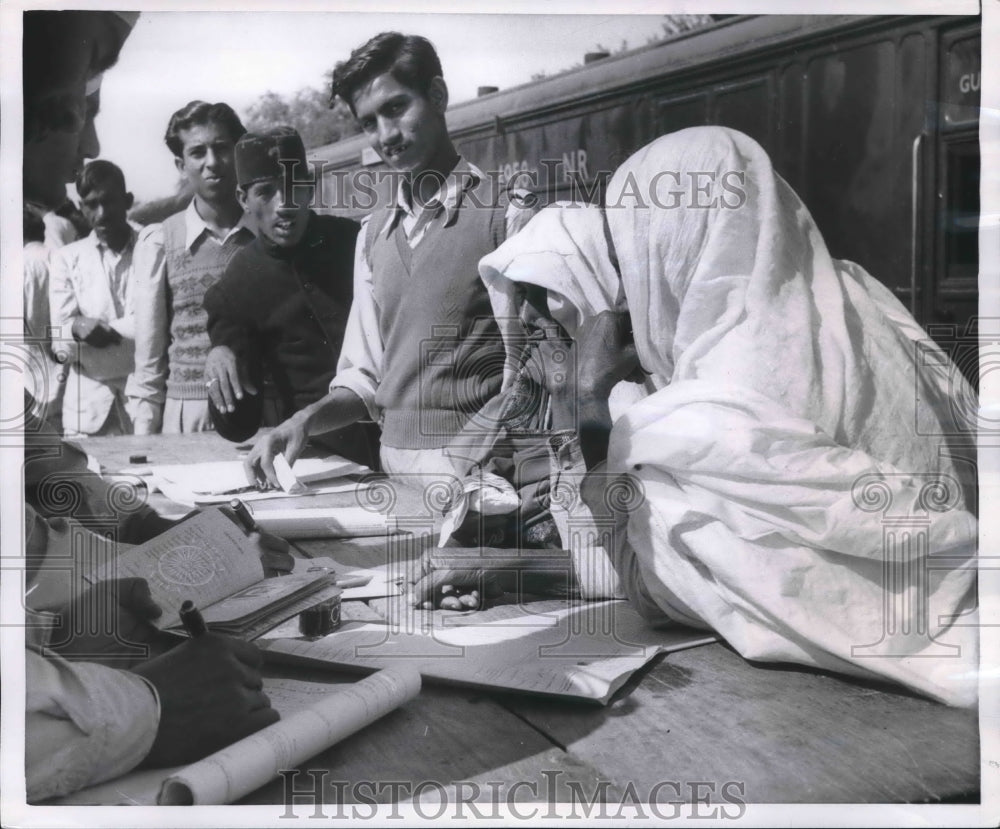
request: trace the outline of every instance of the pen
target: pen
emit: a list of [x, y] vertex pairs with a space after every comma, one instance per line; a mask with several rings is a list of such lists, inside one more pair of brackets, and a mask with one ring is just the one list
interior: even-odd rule
[[239, 498], [232, 498], [229, 503], [230, 508], [244, 528], [247, 533], [253, 533], [258, 531], [257, 526], [251, 514], [245, 504]]
[[203, 617], [200, 612], [191, 600], [185, 600], [181, 606], [179, 614], [183, 625], [185, 629], [192, 638], [199, 637], [207, 633], [207, 626]]

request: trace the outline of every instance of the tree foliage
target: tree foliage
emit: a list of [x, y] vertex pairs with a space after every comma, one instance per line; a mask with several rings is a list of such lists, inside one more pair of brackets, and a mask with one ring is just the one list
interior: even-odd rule
[[[339, 99], [332, 108], [328, 104], [328, 93], [314, 87], [303, 87], [291, 96], [282, 95], [271, 91], [265, 93], [247, 109], [243, 124], [252, 132], [265, 130], [278, 125], [290, 125], [299, 132], [307, 149], [323, 146], [357, 133], [359, 129], [348, 107]], [[329, 90], [329, 72], [324, 87]]]

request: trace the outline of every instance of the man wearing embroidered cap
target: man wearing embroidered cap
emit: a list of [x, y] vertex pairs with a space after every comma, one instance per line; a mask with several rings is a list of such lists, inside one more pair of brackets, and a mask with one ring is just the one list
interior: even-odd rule
[[[308, 180], [305, 148], [300, 136], [292, 127], [280, 126], [263, 133], [245, 134], [235, 146], [235, 160], [239, 201], [259, 233], [257, 239], [234, 255], [221, 280], [206, 292], [204, 303], [212, 346], [205, 368], [211, 415], [217, 431], [235, 442], [252, 436], [261, 425], [273, 425], [324, 396], [336, 369], [352, 299], [354, 245], [360, 226], [348, 219], [318, 215], [309, 208], [314, 194], [312, 184], [294, 185], [294, 181]], [[363, 429], [359, 424], [332, 434], [325, 439], [340, 453], [370, 465]], [[265, 394], [264, 381], [273, 383], [273, 394]]]

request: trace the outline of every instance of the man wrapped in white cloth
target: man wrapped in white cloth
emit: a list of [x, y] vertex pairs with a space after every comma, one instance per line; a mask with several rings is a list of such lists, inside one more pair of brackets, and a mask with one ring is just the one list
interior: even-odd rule
[[[617, 533], [611, 557], [627, 596], [647, 617], [714, 629], [747, 659], [799, 663], [868, 678], [889, 679], [949, 704], [971, 706], [977, 701], [976, 546], [974, 439], [963, 427], [960, 408], [976, 398], [956, 369], [886, 288], [853, 263], [832, 259], [806, 207], [774, 170], [765, 151], [746, 134], [705, 126], [663, 136], [627, 159], [610, 181], [604, 211], [580, 205], [547, 207], [519, 234], [482, 259], [480, 269], [498, 318], [510, 318], [525, 283], [547, 289], [547, 313], [574, 342], [577, 376], [545, 366], [555, 408], [561, 398], [571, 434], [553, 441], [557, 470], [570, 470], [582, 451], [592, 480], [606, 450], [606, 473], [628, 475], [634, 494], [624, 533]], [[612, 387], [637, 367], [645, 371], [648, 395], [613, 418], [607, 402]], [[581, 493], [590, 504], [600, 502], [602, 493], [587, 492], [586, 478]], [[700, 193], [687, 185], [696, 171]]]

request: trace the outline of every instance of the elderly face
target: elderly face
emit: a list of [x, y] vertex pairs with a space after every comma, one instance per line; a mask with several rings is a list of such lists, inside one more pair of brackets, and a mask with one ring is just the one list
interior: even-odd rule
[[[96, 157], [101, 149], [94, 128], [94, 120], [99, 108], [99, 73], [115, 62], [119, 51], [130, 30], [128, 25], [112, 12], [28, 12], [25, 16], [25, 48], [33, 52], [25, 55], [25, 135], [23, 169], [24, 198], [51, 208], [59, 207], [66, 199], [65, 184], [74, 180], [85, 159]], [[29, 20], [31, 14], [43, 15]]]

